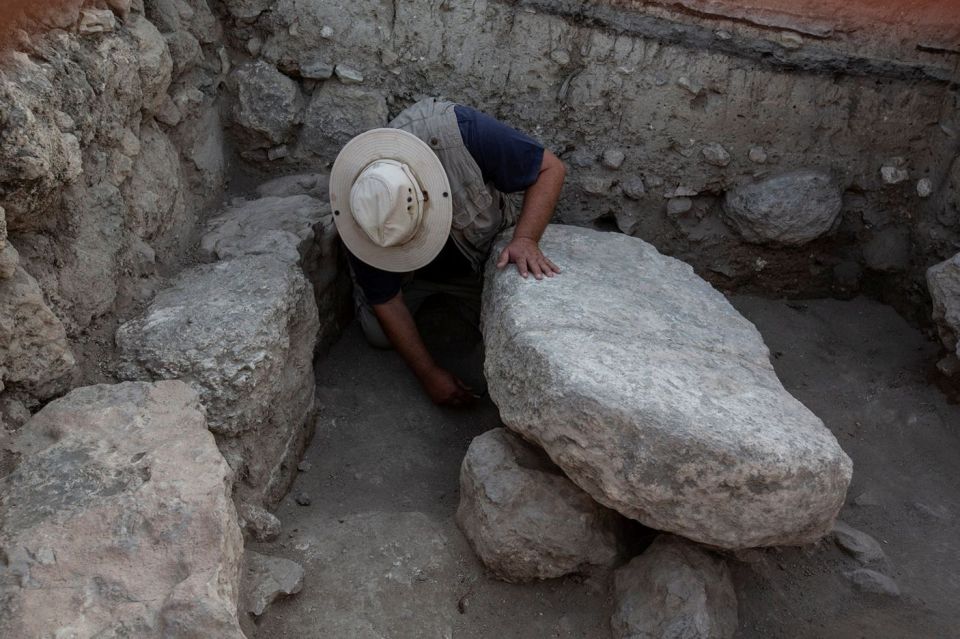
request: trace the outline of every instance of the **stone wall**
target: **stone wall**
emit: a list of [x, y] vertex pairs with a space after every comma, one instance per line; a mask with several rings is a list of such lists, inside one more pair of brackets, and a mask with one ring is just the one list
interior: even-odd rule
[[[960, 149], [960, 104], [957, 97], [958, 55], [948, 44], [960, 21], [936, 25], [884, 24], [891, 11], [864, 14], [872, 29], [856, 22], [857, 11], [830, 14], [813, 2], [807, 18], [779, 11], [777, 2], [751, 13], [728, 3], [683, 2], [676, 4], [547, 0], [516, 2], [446, 0], [440, 3], [363, 0], [345, 4], [311, 0], [220, 0], [222, 17], [239, 66], [228, 85], [236, 101], [232, 121], [241, 156], [257, 166], [326, 165], [351, 135], [382, 124], [421, 95], [438, 95], [479, 107], [536, 136], [564, 158], [571, 169], [560, 207], [561, 221], [632, 233], [695, 265], [699, 273], [721, 287], [802, 295], [851, 295], [865, 289], [920, 317], [930, 316], [922, 276], [926, 266], [957, 251], [957, 203], [949, 201], [949, 169]], [[843, 205], [824, 236], [799, 246], [745, 237], [723, 215], [723, 198], [739, 186], [792, 170], [824, 170]]]
[[[130, 0], [39, 2], [4, 39], [9, 46], [0, 59], [0, 230], [0, 260], [13, 277], [0, 281], [0, 320], [14, 346], [0, 345], [0, 379], [11, 396], [30, 401], [63, 392], [79, 379], [74, 357], [101, 319], [110, 319], [120, 310], [145, 301], [153, 292], [157, 271], [177, 262], [193, 240], [195, 222], [207, 203], [219, 199], [225, 179], [225, 160], [219, 112], [219, 85], [229, 69], [220, 23], [203, 0]], [[83, 376], [98, 365], [96, 354], [84, 362]]]

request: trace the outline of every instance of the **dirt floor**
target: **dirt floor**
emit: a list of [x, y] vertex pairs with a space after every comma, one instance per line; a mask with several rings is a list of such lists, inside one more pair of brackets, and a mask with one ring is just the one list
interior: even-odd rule
[[[303, 592], [271, 607], [250, 634], [257, 639], [331, 637], [385, 638], [440, 637], [474, 638], [609, 637], [609, 574], [579, 576], [524, 586], [504, 584], [487, 577], [452, 520], [457, 504], [459, 465], [471, 438], [500, 424], [495, 407], [486, 398], [470, 409], [458, 412], [432, 407], [395, 353], [369, 349], [355, 324], [318, 364], [318, 397], [322, 408], [315, 437], [292, 492], [277, 511], [285, 527], [279, 542], [253, 545], [254, 550], [297, 560], [308, 570]], [[730, 560], [740, 601], [740, 638], [834, 638], [955, 637], [960, 627], [960, 543], [957, 520], [960, 509], [960, 407], [951, 404], [929, 379], [937, 348], [887, 307], [867, 300], [786, 302], [739, 296], [732, 301], [762, 331], [783, 384], [827, 423], [855, 462], [854, 478], [841, 519], [879, 539], [889, 559], [882, 569], [895, 579], [903, 593], [898, 599], [856, 592], [843, 574], [859, 566], [828, 541], [807, 548], [750, 550]], [[463, 325], [449, 326], [453, 313], [436, 303], [417, 318], [442, 361], [473, 383], [481, 385], [479, 337]], [[309, 506], [297, 505], [297, 496], [310, 498]]]

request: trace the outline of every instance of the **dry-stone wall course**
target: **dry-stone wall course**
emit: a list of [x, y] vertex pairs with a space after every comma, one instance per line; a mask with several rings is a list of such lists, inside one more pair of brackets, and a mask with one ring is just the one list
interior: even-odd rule
[[318, 330], [318, 316], [312, 288], [298, 266], [273, 255], [251, 255], [185, 270], [152, 301], [144, 316], [120, 326], [116, 338], [122, 360], [120, 375], [127, 379], [182, 379], [196, 389], [207, 409], [209, 427], [217, 436], [218, 444], [237, 476], [237, 499], [257, 504], [273, 505], [284, 495], [296, 471], [296, 464], [313, 429], [314, 379], [312, 361]]
[[641, 239], [569, 226], [550, 225], [540, 243], [544, 252], [564, 273], [542, 281], [521, 278], [512, 270], [498, 270], [493, 259], [487, 265], [482, 316], [489, 392], [508, 428], [539, 444], [566, 474], [597, 501], [653, 528], [670, 531], [704, 543], [727, 548], [807, 544], [827, 534], [844, 500], [852, 470], [851, 462], [824, 423], [783, 388], [770, 362], [768, 351], [755, 327], [685, 263], [662, 255]]
[[544, 453], [505, 429], [494, 429], [474, 439], [465, 456], [460, 473], [460, 502], [457, 514], [458, 524], [485, 565], [500, 579], [517, 583], [556, 577], [614, 563], [619, 553], [619, 539], [624, 525], [619, 515], [601, 506], [566, 478]]
[[0, 480], [0, 635], [7, 637], [97, 637], [189, 638], [194, 637], [243, 638], [237, 619], [242, 541], [231, 496], [231, 472], [210, 435], [197, 394], [181, 381], [82, 387], [48, 405], [23, 426], [13, 446], [21, 456], [20, 464]]
[[[125, 311], [140, 277], [157, 275], [154, 262], [175, 263], [193, 238], [193, 227], [201, 208], [220, 195], [226, 168], [219, 112], [219, 86], [229, 68], [220, 25], [206, 0], [148, 0], [144, 2], [115, 1], [81, 10], [80, 2], [58, 3], [45, 14], [40, 4], [0, 50], [0, 207], [5, 211], [3, 239], [19, 253], [19, 264], [42, 290], [42, 316], [55, 318], [68, 337], [67, 351], [98, 318]], [[0, 321], [11, 324], [11, 341], [30, 341], [30, 323], [3, 316]], [[7, 376], [7, 390], [29, 399], [35, 389]], [[43, 378], [47, 362], [40, 357], [26, 377]], [[0, 368], [13, 369], [13, 363], [0, 361]]]

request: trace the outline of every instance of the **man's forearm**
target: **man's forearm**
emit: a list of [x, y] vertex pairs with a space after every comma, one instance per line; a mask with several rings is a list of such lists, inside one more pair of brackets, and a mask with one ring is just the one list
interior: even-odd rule
[[424, 344], [413, 318], [403, 299], [402, 294], [398, 294], [393, 298], [385, 303], [372, 306], [373, 310], [385, 334], [394, 348], [401, 356], [421, 382], [437, 365]]
[[545, 151], [543, 164], [537, 181], [526, 190], [520, 217], [514, 232], [514, 238], [524, 238], [538, 242], [553, 216], [554, 210], [558, 201], [565, 177], [566, 171], [564, 164], [554, 155], [549, 151]]

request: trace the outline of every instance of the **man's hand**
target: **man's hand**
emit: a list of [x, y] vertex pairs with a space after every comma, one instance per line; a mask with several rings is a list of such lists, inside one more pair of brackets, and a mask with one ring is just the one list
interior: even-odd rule
[[441, 406], [460, 407], [468, 406], [476, 400], [470, 388], [450, 372], [440, 367], [434, 367], [421, 377], [421, 382], [426, 392], [434, 403]]
[[499, 257], [496, 267], [501, 269], [509, 263], [514, 263], [521, 276], [526, 279], [531, 272], [537, 280], [541, 280], [544, 276], [551, 277], [560, 273], [560, 269], [542, 254], [536, 241], [530, 238], [514, 237], [512, 241], [504, 248]]

